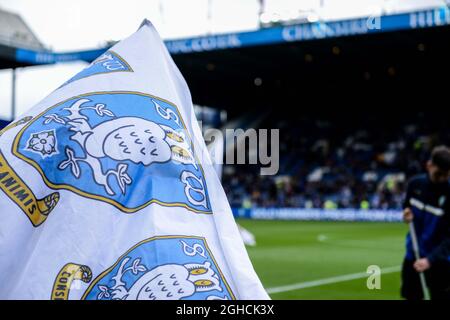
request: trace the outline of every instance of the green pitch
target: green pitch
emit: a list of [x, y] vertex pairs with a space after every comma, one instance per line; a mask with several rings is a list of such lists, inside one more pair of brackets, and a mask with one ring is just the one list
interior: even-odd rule
[[[404, 241], [407, 230], [407, 226], [400, 223], [332, 222], [270, 221], [238, 220], [238, 223], [256, 235], [257, 247], [248, 247], [248, 253], [263, 284], [273, 299], [367, 299], [371, 300], [384, 299], [400, 299], [399, 291], [400, 285], [400, 274], [399, 270], [404, 253]], [[376, 265], [385, 270], [381, 276], [381, 290], [368, 290], [367, 285], [366, 269], [372, 265]]]

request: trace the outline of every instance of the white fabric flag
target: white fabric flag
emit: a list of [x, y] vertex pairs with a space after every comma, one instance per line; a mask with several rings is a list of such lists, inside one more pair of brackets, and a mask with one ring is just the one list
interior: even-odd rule
[[117, 44], [0, 133], [0, 298], [5, 299], [210, 299], [268, 299], [267, 295], [254, 271], [241, 239], [223, 190], [212, 165], [195, 116], [188, 87], [152, 24], [146, 20], [135, 34]]

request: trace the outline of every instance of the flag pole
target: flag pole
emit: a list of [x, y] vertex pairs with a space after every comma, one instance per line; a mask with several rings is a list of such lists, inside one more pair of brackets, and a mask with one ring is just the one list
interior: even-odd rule
[[[415, 256], [416, 260], [420, 260], [421, 259], [419, 246], [418, 244], [418, 240], [415, 228], [414, 223], [412, 220], [409, 224], [410, 233], [412, 241], [413, 249]], [[419, 274], [423, 295], [424, 293], [424, 300], [431, 300], [429, 290], [427, 285], [425, 276], [424, 272], [420, 272]]]
[[13, 121], [15, 120], [16, 112], [16, 83], [17, 79], [16, 74], [16, 68], [13, 68], [12, 71], [12, 78], [11, 97], [11, 121]]

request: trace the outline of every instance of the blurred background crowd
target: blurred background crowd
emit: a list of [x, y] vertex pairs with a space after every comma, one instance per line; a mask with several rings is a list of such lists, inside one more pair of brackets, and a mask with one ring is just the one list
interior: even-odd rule
[[278, 117], [276, 111], [269, 115], [260, 127], [280, 129], [280, 170], [276, 176], [261, 176], [258, 165], [230, 165], [224, 167], [223, 184], [232, 207], [239, 208], [264, 207], [285, 207], [333, 209], [338, 208], [373, 209], [401, 209], [407, 180], [412, 176], [422, 172], [432, 148], [437, 145], [450, 142], [449, 133], [446, 129], [446, 119], [439, 119], [439, 113], [415, 112], [408, 119], [407, 110], [401, 119], [387, 119], [384, 113], [341, 111], [323, 116], [315, 114], [296, 116], [290, 119]]

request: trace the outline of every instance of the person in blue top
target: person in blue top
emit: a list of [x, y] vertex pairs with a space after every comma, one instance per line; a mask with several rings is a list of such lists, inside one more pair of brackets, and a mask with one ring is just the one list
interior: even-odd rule
[[402, 270], [402, 286], [401, 291], [402, 297], [408, 300], [422, 300], [424, 296], [420, 282], [419, 273], [424, 272], [430, 294], [432, 299], [450, 299], [450, 169], [450, 149], [445, 146], [440, 146], [433, 149], [431, 157], [426, 166], [427, 174], [415, 176], [409, 182], [405, 199], [403, 217], [406, 223], [413, 222], [417, 235], [421, 260], [416, 260], [413, 249], [411, 235], [407, 234], [406, 247], [406, 253]]

